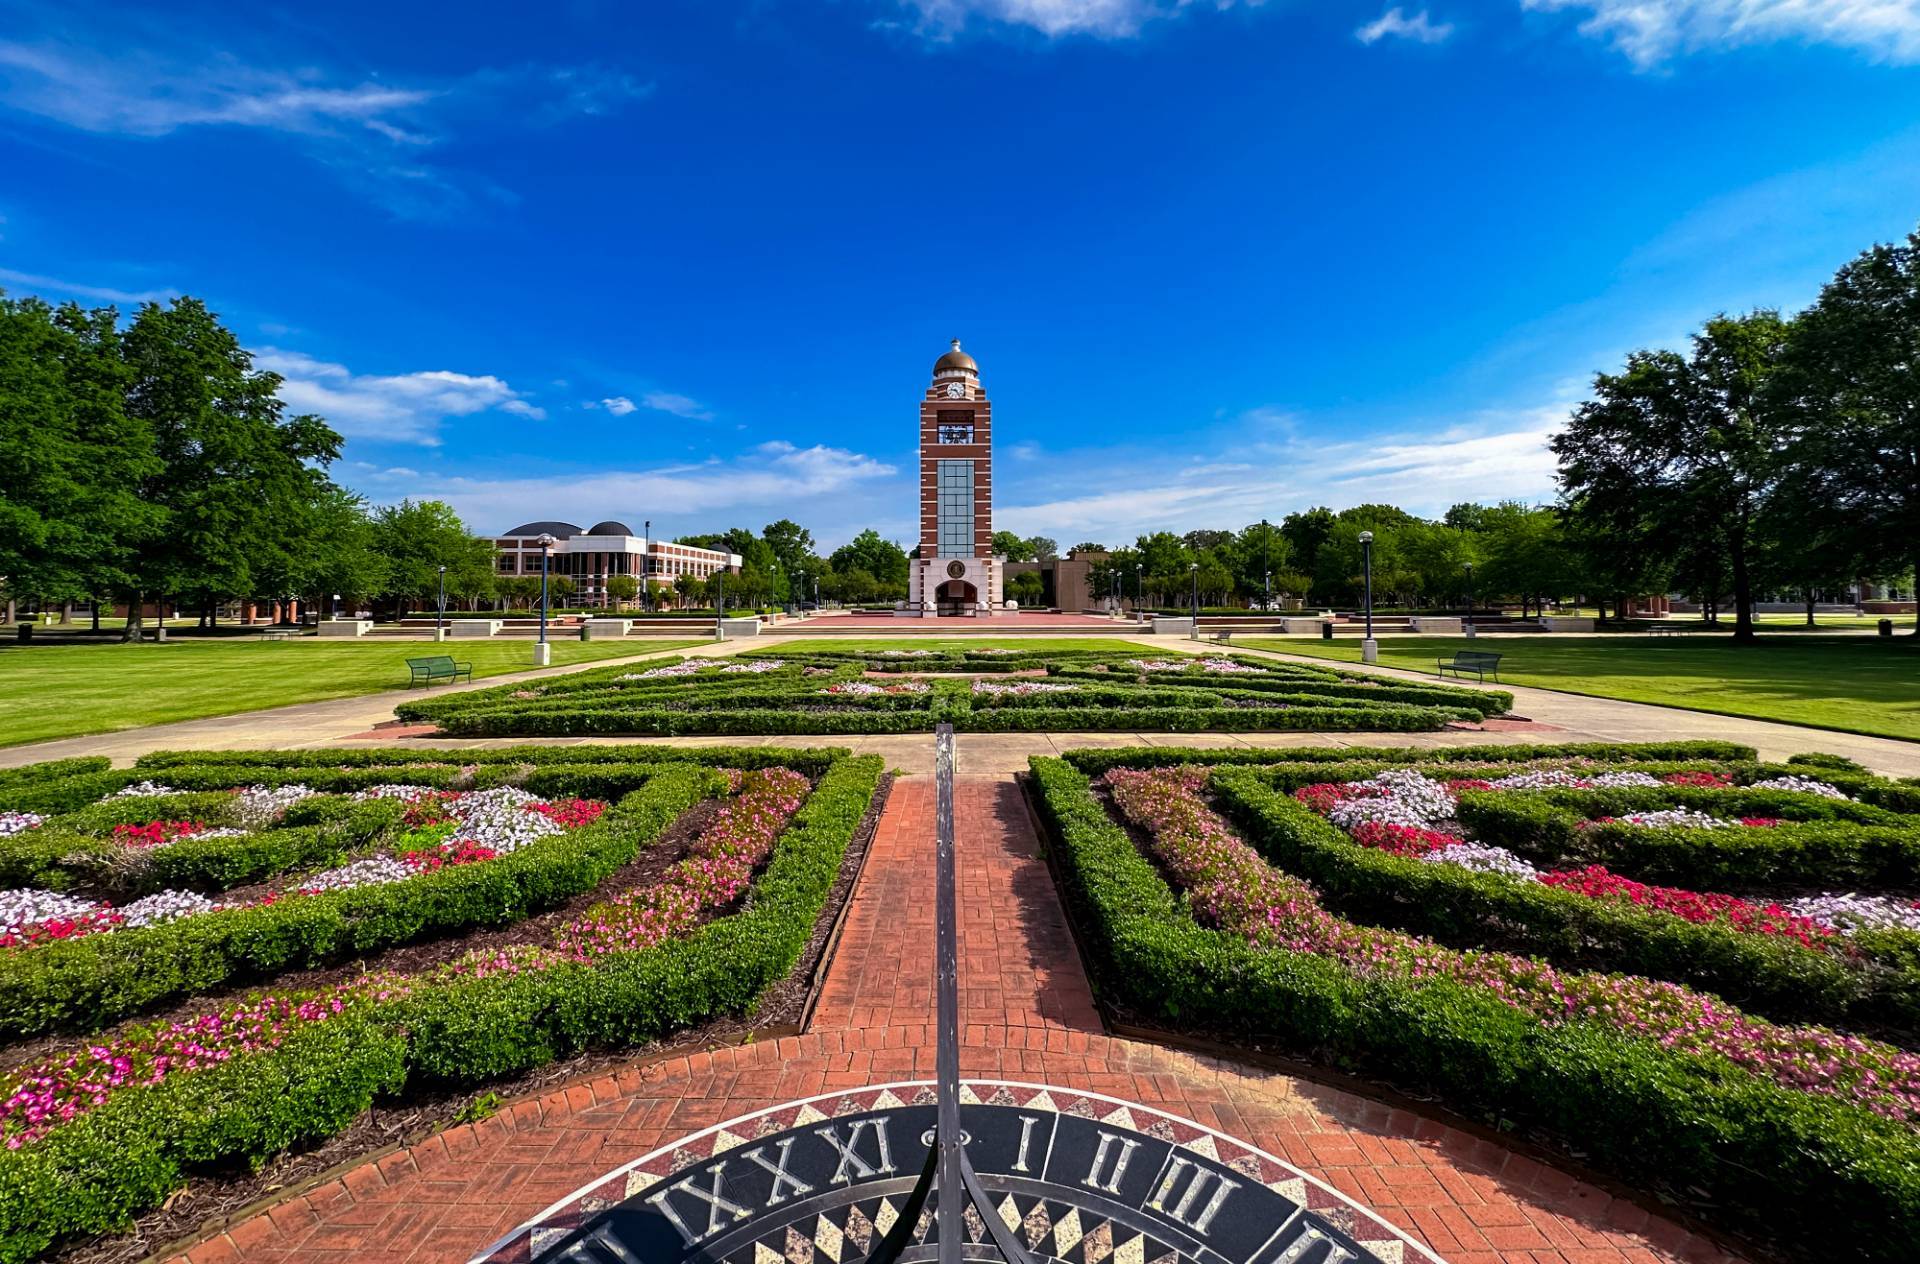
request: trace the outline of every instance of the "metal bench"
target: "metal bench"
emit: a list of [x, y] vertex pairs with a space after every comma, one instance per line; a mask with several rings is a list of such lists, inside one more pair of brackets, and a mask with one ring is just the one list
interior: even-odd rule
[[1472, 651], [1456, 651], [1452, 658], [1439, 658], [1437, 675], [1443, 678], [1451, 670], [1458, 678], [1471, 671], [1483, 684], [1487, 673], [1491, 672], [1499, 683], [1498, 666], [1501, 659], [1501, 654]]
[[1222, 645], [1226, 645], [1230, 644], [1233, 633], [1229, 630], [1220, 630], [1215, 636], [1215, 641]]
[[409, 687], [423, 683], [430, 687], [437, 680], [456, 681], [463, 677], [470, 681], [472, 668], [470, 663], [456, 663], [449, 655], [424, 658], [412, 658], [405, 660], [411, 673]]
[[254, 634], [260, 641], [279, 641], [300, 635], [297, 629], [278, 627], [272, 627], [259, 630]]

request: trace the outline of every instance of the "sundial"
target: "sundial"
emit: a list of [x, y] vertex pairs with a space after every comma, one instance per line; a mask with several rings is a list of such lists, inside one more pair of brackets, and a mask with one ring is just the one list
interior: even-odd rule
[[913, 1264], [921, 1261], [1096, 1264], [1438, 1264], [1437, 1257], [1370, 1211], [1276, 1157], [1190, 1120], [1115, 1098], [1060, 1086], [960, 1079], [952, 810], [952, 733], [943, 724], [936, 738], [936, 987], [938, 1014], [935, 1080], [888, 1084], [785, 1103], [684, 1137], [600, 1178], [475, 1257], [476, 1264]]

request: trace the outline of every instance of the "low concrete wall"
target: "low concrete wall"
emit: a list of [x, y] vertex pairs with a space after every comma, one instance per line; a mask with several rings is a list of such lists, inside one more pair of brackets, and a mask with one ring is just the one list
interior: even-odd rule
[[761, 628], [761, 620], [756, 616], [752, 617], [726, 618], [719, 621], [720, 640], [759, 636]]
[[372, 620], [323, 620], [317, 626], [317, 635], [323, 637], [361, 637], [371, 632], [374, 625]]
[[504, 625], [504, 621], [487, 619], [457, 619], [449, 621], [449, 636], [454, 639], [488, 638], [498, 635]]
[[1411, 616], [1408, 621], [1412, 631], [1423, 634], [1448, 635], [1459, 635], [1462, 631], [1462, 620], [1458, 617], [1432, 616]]
[[1170, 617], [1156, 616], [1151, 621], [1151, 633], [1157, 635], [1169, 635], [1190, 636], [1193, 632], [1193, 621], [1191, 617]]
[[1303, 634], [1312, 635], [1319, 635], [1323, 624], [1326, 620], [1320, 617], [1304, 617], [1290, 616], [1281, 620], [1284, 632], [1291, 635]]
[[1596, 619], [1588, 617], [1569, 617], [1547, 616], [1540, 619], [1541, 625], [1546, 632], [1593, 632], [1596, 628]]
[[583, 622], [593, 638], [609, 637], [624, 637], [629, 634], [634, 624], [634, 620], [614, 618], [588, 618]]

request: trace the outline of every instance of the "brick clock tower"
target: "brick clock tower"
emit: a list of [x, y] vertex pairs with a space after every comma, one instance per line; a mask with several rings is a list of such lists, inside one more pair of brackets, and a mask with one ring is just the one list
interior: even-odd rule
[[911, 616], [989, 616], [1003, 612], [1003, 569], [992, 553], [990, 404], [980, 386], [976, 361], [961, 350], [959, 340], [934, 365], [932, 383], [920, 404], [920, 541], [910, 567], [908, 601], [900, 613]]

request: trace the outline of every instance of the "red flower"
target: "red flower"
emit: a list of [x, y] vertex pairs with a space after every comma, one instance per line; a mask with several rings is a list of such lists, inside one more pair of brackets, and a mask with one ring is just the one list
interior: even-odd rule
[[1541, 883], [1593, 898], [1623, 900], [1656, 909], [1698, 924], [1721, 922], [1743, 932], [1784, 936], [1811, 948], [1824, 950], [1837, 933], [1822, 924], [1789, 913], [1777, 904], [1760, 905], [1731, 896], [1644, 884], [1608, 871], [1604, 866], [1597, 865], [1540, 875]]
[[156, 820], [143, 825], [126, 824], [115, 826], [113, 835], [116, 842], [133, 847], [152, 847], [201, 832], [205, 828], [201, 823], [192, 821], [162, 821]]
[[607, 805], [598, 801], [575, 798], [571, 799], [530, 805], [531, 809], [547, 816], [561, 826], [569, 829], [581, 827], [593, 823], [605, 812]]
[[1781, 818], [1753, 817], [1742, 817], [1739, 822], [1744, 826], [1759, 828], [1768, 828], [1777, 826], [1782, 823]]
[[1355, 783], [1317, 783], [1300, 788], [1294, 792], [1294, 797], [1318, 814], [1325, 815], [1337, 804], [1346, 800], [1370, 795], [1373, 791], [1372, 787], [1363, 787]]
[[1362, 845], [1400, 856], [1422, 856], [1440, 848], [1460, 842], [1460, 838], [1437, 831], [1401, 825], [1378, 822], [1365, 822], [1355, 827], [1350, 835]]
[[1464, 791], [1472, 791], [1493, 790], [1491, 783], [1483, 779], [1469, 778], [1448, 780], [1444, 783], [1448, 791], [1456, 795]]
[[1661, 779], [1670, 785], [1709, 788], [1725, 788], [1734, 785], [1733, 779], [1729, 775], [1706, 771], [1684, 771], [1667, 775]]

